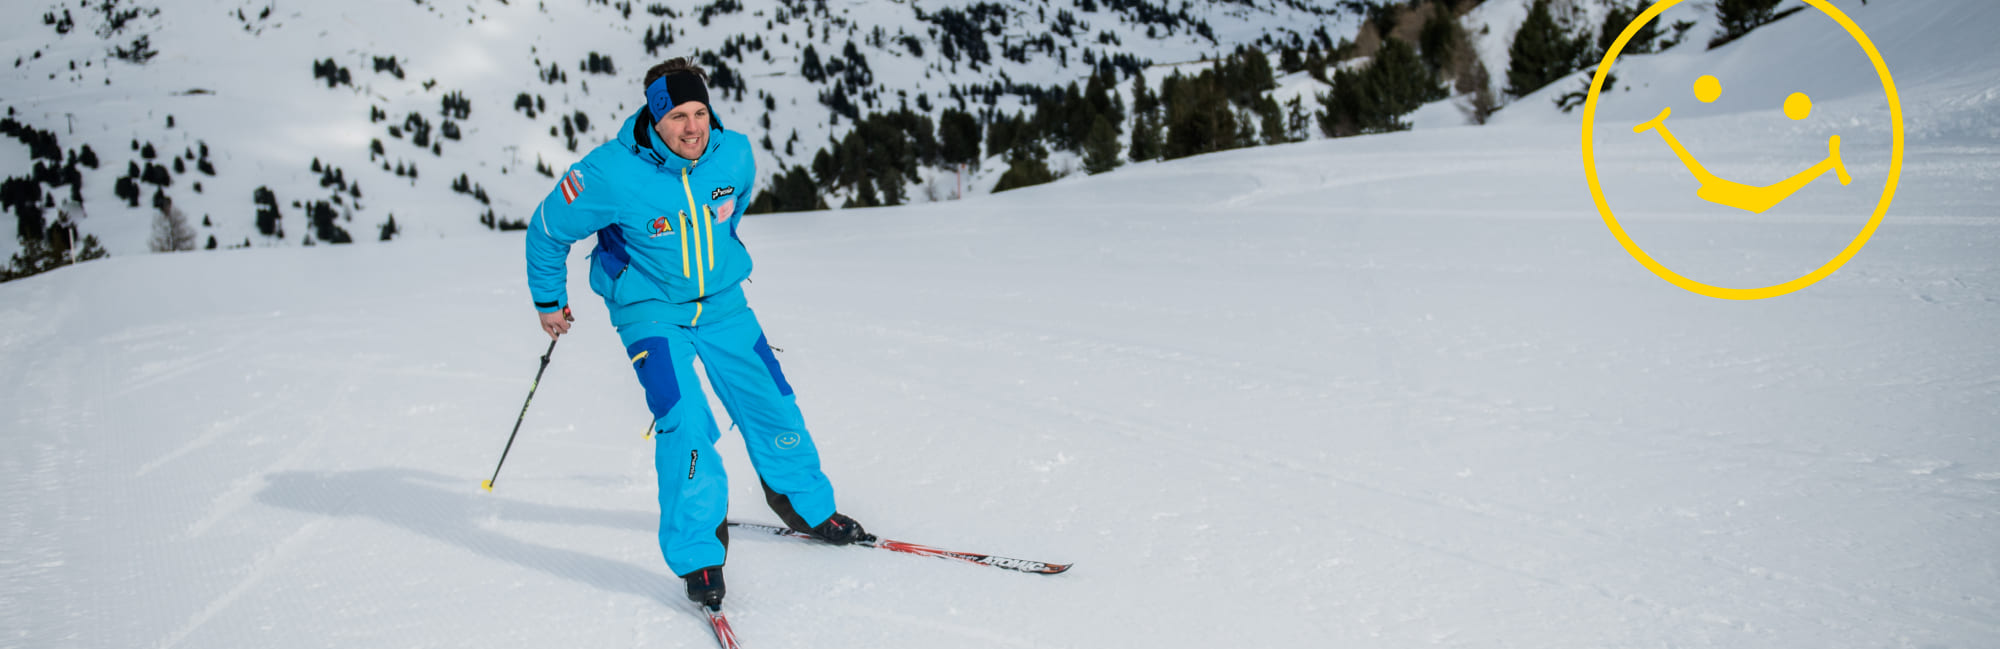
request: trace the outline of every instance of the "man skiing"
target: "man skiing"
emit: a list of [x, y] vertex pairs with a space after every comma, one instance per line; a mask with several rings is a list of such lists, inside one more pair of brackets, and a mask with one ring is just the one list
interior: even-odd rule
[[685, 580], [689, 599], [718, 608], [725, 593], [721, 574], [727, 549], [727, 478], [713, 445], [721, 436], [692, 364], [699, 357], [711, 386], [740, 431], [770, 506], [790, 528], [841, 546], [867, 537], [859, 524], [836, 511], [833, 492], [789, 385], [740, 287], [753, 264], [736, 231], [743, 207], [748, 205], [756, 166], [747, 136], [725, 129], [712, 112], [704, 71], [681, 57], [650, 68], [645, 77], [645, 104], [625, 122], [616, 139], [598, 146], [567, 170], [533, 215], [526, 236], [527, 279], [543, 330], [553, 338], [570, 331], [565, 260], [573, 243], [595, 234], [588, 283], [604, 299], [611, 324], [616, 327], [652, 412], [660, 511], [659, 542], [668, 567]]

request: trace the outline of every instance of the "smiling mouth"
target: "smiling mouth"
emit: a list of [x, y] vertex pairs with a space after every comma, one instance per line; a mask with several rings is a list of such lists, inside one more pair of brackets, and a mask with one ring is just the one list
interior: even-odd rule
[[1664, 122], [1671, 113], [1671, 107], [1662, 110], [1656, 118], [1632, 127], [1635, 134], [1654, 130], [1672, 150], [1684, 165], [1702, 183], [1696, 195], [1707, 201], [1756, 213], [1762, 213], [1774, 207], [1819, 177], [1830, 171], [1835, 173], [1840, 185], [1848, 185], [1853, 181], [1840, 156], [1840, 135], [1829, 135], [1827, 158], [1781, 182], [1764, 186], [1754, 186], [1722, 178], [1711, 172], [1675, 138]]

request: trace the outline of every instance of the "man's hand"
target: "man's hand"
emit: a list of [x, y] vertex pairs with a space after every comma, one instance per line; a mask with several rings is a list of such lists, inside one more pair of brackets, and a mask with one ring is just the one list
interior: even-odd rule
[[547, 312], [539, 314], [541, 328], [553, 339], [568, 332], [574, 319], [568, 307], [556, 312]]

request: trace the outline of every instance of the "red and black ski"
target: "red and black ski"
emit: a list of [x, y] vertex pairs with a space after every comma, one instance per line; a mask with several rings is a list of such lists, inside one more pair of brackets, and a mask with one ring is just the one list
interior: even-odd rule
[[721, 649], [741, 649], [741, 645], [737, 641], [733, 631], [727, 619], [718, 607], [700, 606], [710, 623]]
[[[1010, 558], [984, 554], [947, 550], [916, 544], [870, 536], [854, 544], [915, 555], [935, 557], [1019, 572], [1038, 574], [1057, 574], [1068, 570], [1071, 565]], [[733, 528], [803, 539], [816, 540], [813, 536], [795, 531], [785, 527], [754, 523], [729, 521], [728, 525]]]

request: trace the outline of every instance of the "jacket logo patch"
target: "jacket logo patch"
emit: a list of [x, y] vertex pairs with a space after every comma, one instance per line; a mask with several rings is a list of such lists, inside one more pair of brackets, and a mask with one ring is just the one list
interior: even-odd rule
[[580, 195], [584, 189], [583, 177], [579, 170], [571, 169], [559, 184], [567, 205], [573, 203]]
[[728, 187], [716, 188], [711, 195], [711, 200], [717, 200], [723, 197], [733, 195], [734, 191], [733, 185]]
[[672, 221], [667, 216], [661, 216], [652, 220], [649, 224], [649, 228], [651, 232], [651, 237], [657, 237], [673, 233], [672, 226]]
[[733, 198], [725, 202], [715, 209], [715, 218], [717, 222], [727, 221], [732, 216], [735, 209], [735, 201]]

